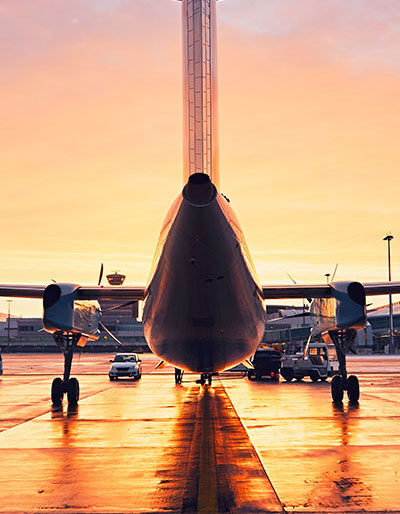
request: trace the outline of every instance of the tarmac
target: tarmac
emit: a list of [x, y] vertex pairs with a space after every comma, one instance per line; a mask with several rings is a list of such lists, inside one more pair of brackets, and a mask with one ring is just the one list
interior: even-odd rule
[[144, 372], [140, 381], [122, 380], [110, 382], [107, 375], [110, 356], [89, 354], [75, 357], [72, 372], [80, 381], [81, 397], [78, 407], [70, 410], [66, 402], [61, 408], [52, 408], [50, 398], [51, 380], [62, 372], [62, 356], [55, 354], [14, 355], [3, 354], [4, 374], [0, 379], [0, 513], [205, 513], [400, 513], [400, 357], [352, 357], [348, 367], [359, 376], [361, 388], [360, 404], [352, 408], [346, 400], [341, 407], [331, 404], [330, 383], [249, 381], [240, 374], [226, 374], [214, 378], [212, 387], [196, 385], [196, 375], [185, 374], [181, 386], [175, 386], [172, 367], [154, 372], [157, 359], [151, 355], [143, 355]]

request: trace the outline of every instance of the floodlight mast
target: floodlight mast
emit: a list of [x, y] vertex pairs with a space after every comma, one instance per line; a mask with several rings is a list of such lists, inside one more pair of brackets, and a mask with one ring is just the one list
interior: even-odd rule
[[183, 125], [184, 143], [184, 181], [187, 182], [188, 177], [195, 173], [205, 173], [209, 175], [212, 182], [219, 188], [218, 118], [217, 113], [217, 65], [216, 42], [216, 0], [182, 0], [183, 40], [183, 81], [184, 121]]
[[[392, 296], [393, 295], [389, 294], [389, 349], [390, 353], [395, 353], [394, 336], [393, 310]], [[387, 241], [388, 255], [388, 279], [390, 283], [392, 279], [391, 274], [391, 251], [390, 244], [394, 236], [388, 233], [384, 239], [382, 240]]]

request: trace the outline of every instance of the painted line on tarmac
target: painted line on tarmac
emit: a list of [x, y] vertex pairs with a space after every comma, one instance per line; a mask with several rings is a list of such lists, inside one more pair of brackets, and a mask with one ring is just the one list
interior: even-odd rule
[[194, 426], [190, 435], [191, 443], [185, 468], [187, 476], [181, 512], [203, 514], [230, 513], [272, 513], [280, 514], [284, 513], [283, 507], [248, 436], [247, 432], [242, 424], [222, 383], [217, 379], [214, 387], [191, 388], [197, 392], [195, 409], [192, 413]]
[[[39, 413], [25, 419], [19, 421], [12, 425], [7, 427], [0, 431], [0, 436], [9, 430], [41, 417], [42, 416], [50, 412], [57, 412], [63, 409], [64, 403], [59, 406], [51, 405], [50, 408], [46, 408], [45, 410], [41, 410]], [[98, 394], [108, 390], [112, 387], [110, 386], [100, 390], [86, 395], [78, 400], [81, 401]], [[48, 399], [49, 403], [51, 404], [51, 399], [49, 396]], [[68, 403], [67, 406], [68, 409]]]

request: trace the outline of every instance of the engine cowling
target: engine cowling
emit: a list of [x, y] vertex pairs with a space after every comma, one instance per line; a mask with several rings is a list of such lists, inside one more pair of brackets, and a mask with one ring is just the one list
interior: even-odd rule
[[78, 291], [80, 286], [76, 284], [60, 283], [48, 285], [44, 291], [43, 300], [43, 326], [45, 330], [51, 333], [60, 332], [70, 332], [82, 334], [93, 340], [98, 339], [99, 335], [98, 323], [101, 315], [100, 305], [97, 301], [83, 300], [78, 300]]
[[365, 327], [367, 322], [365, 289], [362, 284], [358, 282], [335, 282], [330, 285], [332, 292], [332, 296], [328, 298], [317, 298], [312, 302], [310, 310], [310, 320], [313, 326], [313, 333], [319, 333], [331, 330], [340, 330], [349, 328], [360, 329]]

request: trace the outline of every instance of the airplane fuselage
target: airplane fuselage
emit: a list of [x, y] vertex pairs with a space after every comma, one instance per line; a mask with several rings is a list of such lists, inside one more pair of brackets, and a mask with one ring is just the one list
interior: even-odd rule
[[196, 174], [191, 176], [181, 195], [177, 198], [167, 215], [160, 237], [154, 261], [154, 271], [146, 291], [143, 318], [145, 337], [152, 351], [162, 359], [182, 369], [203, 373], [217, 372], [241, 362], [254, 353], [264, 334], [265, 322], [265, 312], [262, 295], [240, 226], [227, 200], [221, 196], [205, 174]]

